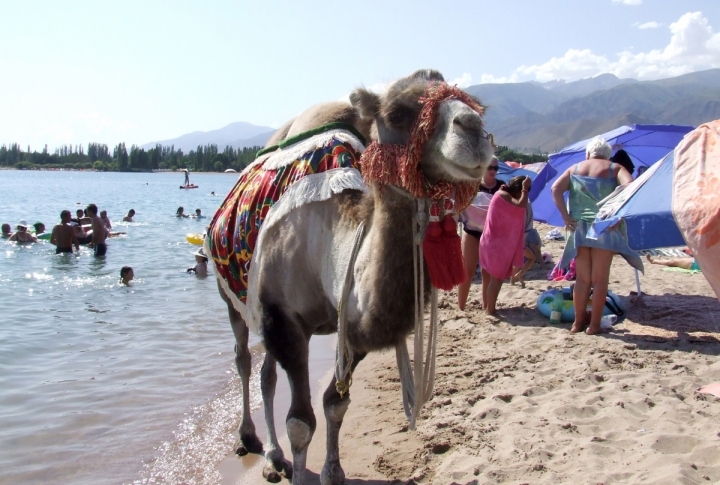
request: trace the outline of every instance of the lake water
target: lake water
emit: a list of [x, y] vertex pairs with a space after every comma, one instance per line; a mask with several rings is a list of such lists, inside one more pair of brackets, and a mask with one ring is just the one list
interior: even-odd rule
[[[70, 484], [179, 483], [215, 484], [221, 481], [215, 465], [232, 452], [241, 415], [241, 390], [234, 365], [233, 340], [225, 306], [218, 294], [214, 276], [202, 279], [184, 271], [194, 264], [194, 247], [187, 242], [184, 235], [202, 231], [238, 176], [218, 174], [191, 174], [199, 189], [179, 190], [182, 174], [0, 171], [2, 190], [0, 222], [15, 225], [19, 219], [44, 222], [50, 231], [64, 208], [72, 211], [93, 202], [107, 212], [115, 230], [128, 233], [109, 240], [107, 257], [98, 259], [84, 246], [79, 256], [56, 255], [50, 242], [22, 245], [0, 241], [0, 446], [0, 484]], [[259, 372], [262, 348], [253, 336], [253, 408], [259, 408]], [[129, 288], [119, 284], [120, 267], [132, 265], [136, 277]], [[190, 214], [199, 207], [207, 219], [179, 219], [173, 216], [180, 205]], [[122, 223], [122, 217], [131, 208], [136, 209], [135, 223]]]

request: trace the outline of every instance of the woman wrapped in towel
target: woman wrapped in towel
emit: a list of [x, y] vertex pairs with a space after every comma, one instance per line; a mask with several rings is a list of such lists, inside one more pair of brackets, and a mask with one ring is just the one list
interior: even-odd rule
[[[571, 329], [572, 334], [582, 331], [587, 327], [586, 333], [591, 335], [601, 333], [601, 320], [604, 309], [612, 260], [615, 253], [622, 255], [630, 265], [643, 272], [644, 267], [638, 254], [629, 248], [625, 223], [622, 221], [598, 237], [589, 237], [588, 232], [599, 210], [598, 203], [612, 193], [618, 185], [623, 185], [632, 182], [632, 176], [625, 168], [609, 160], [612, 150], [611, 146], [602, 138], [596, 137], [589, 142], [586, 148], [586, 160], [570, 167], [556, 180], [552, 187], [552, 192], [555, 203], [563, 218], [566, 228], [566, 244], [559, 267], [566, 268], [574, 257], [576, 262], [576, 281], [573, 292], [573, 299], [575, 310], [575, 320]], [[592, 309], [588, 323], [586, 311], [592, 289], [593, 294]], [[567, 207], [564, 198], [564, 192], [570, 192]]]
[[514, 267], [523, 267], [525, 218], [531, 181], [528, 176], [519, 176], [513, 178], [494, 195], [489, 207], [484, 229], [480, 241], [480, 263], [482, 270], [482, 283], [483, 307], [489, 316], [495, 314], [497, 299], [504, 280], [512, 276]]

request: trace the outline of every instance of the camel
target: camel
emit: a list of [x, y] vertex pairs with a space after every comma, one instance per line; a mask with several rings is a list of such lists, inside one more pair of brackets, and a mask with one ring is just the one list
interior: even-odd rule
[[[258, 256], [253, 256], [246, 310], [228, 292], [227, 283], [218, 277], [219, 291], [227, 306], [236, 342], [236, 365], [242, 381], [243, 409], [238, 454], [264, 452], [251, 418], [249, 392], [251, 361], [248, 345], [249, 325], [259, 333], [267, 350], [261, 372], [261, 387], [269, 440], [264, 449], [266, 463], [262, 475], [273, 483], [286, 476], [296, 485], [304, 482], [308, 448], [317, 424], [312, 408], [308, 369], [308, 349], [310, 336], [338, 332], [339, 288], [343, 286], [348, 266], [347, 248], [358, 242], [355, 265], [347, 280], [351, 282], [343, 310], [347, 318], [346, 343], [351, 351], [348, 364], [351, 373], [369, 352], [395, 347], [404, 349], [406, 340], [414, 328], [415, 283], [413, 271], [413, 218], [417, 214], [416, 200], [404, 190], [373, 182], [365, 186], [345, 189], [317, 202], [307, 203], [283, 214], [273, 226], [264, 227], [257, 240]], [[349, 95], [351, 104], [335, 103], [317, 106], [281, 127], [268, 143], [269, 145], [330, 121], [345, 121], [378, 143], [377, 147], [407, 145], [429, 86], [444, 83], [443, 75], [433, 70], [420, 70], [391, 84], [382, 96], [359, 87]], [[439, 103], [434, 131], [423, 147], [419, 167], [427, 184], [464, 183], [477, 187], [493, 154], [492, 142], [483, 127], [479, 106], [452, 97]], [[339, 432], [350, 401], [350, 391], [339, 393], [334, 377], [322, 398], [327, 427], [327, 455], [320, 477], [323, 484], [344, 484], [344, 473], [339, 460]], [[290, 465], [280, 447], [274, 425], [273, 400], [277, 378], [276, 363], [286, 371], [290, 383], [291, 403], [286, 422], [293, 460]], [[426, 270], [424, 280], [425, 294], [429, 293], [430, 283]], [[366, 229], [358, 240], [356, 230], [362, 222]], [[212, 220], [208, 235], [214, 233]]]

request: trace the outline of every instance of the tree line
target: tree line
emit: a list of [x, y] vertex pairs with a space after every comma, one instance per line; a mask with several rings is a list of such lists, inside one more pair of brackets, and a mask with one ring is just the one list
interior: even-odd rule
[[228, 146], [221, 152], [215, 144], [200, 146], [186, 153], [171, 146], [157, 145], [153, 148], [146, 150], [133, 144], [128, 151], [125, 143], [120, 143], [111, 150], [106, 144], [89, 143], [86, 150], [83, 145], [64, 145], [55, 149], [53, 153], [49, 152], [46, 145], [41, 152], [31, 151], [29, 146], [25, 152], [20, 145], [16, 143], [8, 146], [4, 145], [0, 146], [0, 166], [19, 169], [72, 169], [105, 171], [138, 172], [166, 169], [173, 170], [187, 168], [192, 171], [221, 172], [229, 168], [240, 171], [255, 159], [256, 153], [263, 148], [259, 146], [237, 149]]
[[[25, 152], [20, 145], [16, 143], [9, 146], [4, 145], [0, 146], [0, 167], [10, 167], [20, 169], [75, 169], [128, 172], [133, 171], [149, 171], [161, 169], [173, 170], [187, 168], [192, 171], [221, 172], [229, 168], [240, 171], [255, 159], [259, 146], [237, 149], [228, 146], [221, 152], [215, 143], [201, 146], [186, 153], [171, 146], [157, 145], [153, 148], [146, 150], [135, 145], [127, 149], [125, 143], [120, 143], [110, 151], [106, 144], [89, 143], [86, 150], [83, 145], [63, 145], [50, 154], [46, 145], [41, 152], [31, 151], [29, 146]], [[527, 164], [547, 161], [547, 155], [539, 154], [526, 154], [513, 150], [506, 146], [496, 146], [496, 155], [500, 160], [511, 161]]]
[[533, 154], [526, 154], [512, 149], [506, 146], [501, 146], [496, 146], [495, 154], [499, 160], [508, 161], [513, 161], [518, 162], [523, 165], [527, 164], [543, 162], [547, 162], [549, 157], [545, 154], [541, 154], [537, 153]]

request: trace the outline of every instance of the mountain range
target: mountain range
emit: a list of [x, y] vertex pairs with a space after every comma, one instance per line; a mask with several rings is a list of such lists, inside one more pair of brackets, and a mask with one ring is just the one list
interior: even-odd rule
[[[720, 118], [720, 69], [712, 69], [654, 81], [640, 81], [633, 79], [621, 79], [611, 74], [604, 74], [591, 78], [570, 82], [559, 80], [542, 83], [534, 82], [474, 85], [465, 89], [488, 107], [485, 116], [486, 130], [493, 134], [496, 144], [530, 152], [554, 152], [570, 144], [624, 125], [641, 124], [656, 124], [697, 125]], [[142, 148], [152, 148], [157, 144], [174, 146], [186, 152], [197, 149], [198, 145], [217, 144], [220, 151], [226, 146], [238, 148], [264, 145], [275, 129], [244, 122], [236, 122], [218, 130], [190, 133], [174, 139], [148, 143]]]
[[624, 125], [641, 124], [656, 124], [697, 125], [720, 118], [720, 69], [713, 69], [655, 81], [638, 81], [634, 79], [620, 79], [611, 74], [603, 74], [596, 77], [567, 83], [558, 80], [545, 83], [484, 84], [467, 87], [466, 91], [480, 99], [488, 107], [485, 117], [486, 129], [494, 135], [496, 144], [526, 151], [554, 152], [570, 144]]
[[186, 153], [192, 150], [197, 150], [198, 146], [204, 146], [210, 144], [216, 144], [221, 152], [227, 145], [237, 149], [256, 146], [264, 146], [269, 138], [275, 130], [275, 128], [255, 125], [247, 122], [235, 122], [219, 129], [205, 132], [197, 131], [183, 135], [177, 138], [148, 143], [140, 146], [141, 148], [148, 149], [153, 148], [158, 144], [164, 146], [173, 146], [177, 150], [179, 149]]

